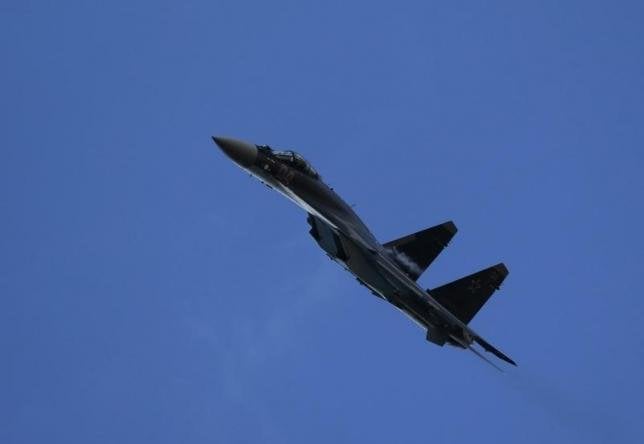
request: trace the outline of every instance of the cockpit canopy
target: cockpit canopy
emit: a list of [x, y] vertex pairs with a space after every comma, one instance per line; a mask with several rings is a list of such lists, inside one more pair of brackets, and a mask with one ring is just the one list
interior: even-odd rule
[[280, 160], [289, 164], [293, 167], [301, 171], [309, 176], [317, 179], [319, 176], [318, 172], [313, 168], [311, 164], [307, 161], [299, 154], [293, 151], [288, 150], [286, 151], [272, 151], [272, 155]]

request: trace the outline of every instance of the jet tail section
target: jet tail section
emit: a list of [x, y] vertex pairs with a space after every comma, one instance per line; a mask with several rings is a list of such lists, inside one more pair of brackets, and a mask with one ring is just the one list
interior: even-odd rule
[[474, 339], [484, 350], [493, 354], [502, 360], [517, 367], [517, 363], [483, 339], [479, 337], [475, 337]]
[[[503, 263], [493, 266], [434, 289], [428, 290], [428, 292], [432, 297], [461, 321], [465, 324], [468, 324], [496, 290], [498, 289], [509, 272]], [[482, 343], [481, 346], [485, 347]]]
[[452, 221], [449, 221], [444, 223], [389, 242], [383, 245], [392, 255], [396, 261], [407, 275], [416, 280], [444, 249], [457, 231], [456, 227]]

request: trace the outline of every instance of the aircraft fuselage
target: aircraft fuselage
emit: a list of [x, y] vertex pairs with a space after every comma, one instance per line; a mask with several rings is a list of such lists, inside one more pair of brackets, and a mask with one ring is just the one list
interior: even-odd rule
[[[281, 194], [309, 213], [308, 221], [311, 226], [310, 233], [329, 257], [338, 263], [355, 276], [357, 280], [375, 295], [391, 303], [424, 329], [433, 328], [449, 328], [448, 324], [443, 322], [428, 294], [403, 272], [351, 207], [330, 187], [318, 176], [312, 176], [291, 165], [274, 158], [269, 147], [259, 147], [255, 161], [246, 165], [238, 165], [263, 183]], [[449, 341], [449, 335], [445, 334], [449, 344], [463, 346], [455, 341]], [[466, 340], [466, 336], [456, 328], [454, 332]]]
[[[237, 140], [213, 137], [215, 142], [238, 166], [306, 211], [311, 235], [330, 258], [339, 263], [376, 296], [389, 302], [427, 331], [427, 339], [438, 345], [448, 344], [469, 349], [487, 361], [480, 353], [470, 346], [475, 342], [504, 361], [516, 365], [512, 360], [491, 345], [466, 325], [508, 274], [502, 263], [427, 292], [418, 285], [416, 279], [443, 248], [457, 230], [451, 221], [383, 245], [375, 237], [351, 207], [330, 187], [325, 183], [310, 163], [293, 151], [281, 151]], [[397, 250], [398, 247], [408, 248], [416, 244], [415, 254], [421, 254], [422, 267]], [[418, 253], [417, 248], [429, 249], [429, 253]]]

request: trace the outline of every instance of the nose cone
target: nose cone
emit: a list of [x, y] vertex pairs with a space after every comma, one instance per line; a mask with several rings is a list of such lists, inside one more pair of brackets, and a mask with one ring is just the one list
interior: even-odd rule
[[222, 137], [213, 136], [212, 139], [228, 157], [241, 166], [245, 167], [249, 167], [253, 165], [257, 158], [257, 150], [256, 146], [250, 143], [238, 140]]

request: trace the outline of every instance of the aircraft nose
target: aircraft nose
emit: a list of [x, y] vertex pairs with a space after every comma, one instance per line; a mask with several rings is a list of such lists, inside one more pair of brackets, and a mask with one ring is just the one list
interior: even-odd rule
[[244, 167], [249, 167], [253, 165], [257, 158], [257, 150], [256, 146], [250, 143], [225, 137], [213, 136], [212, 139], [221, 149], [225, 154], [235, 162]]

